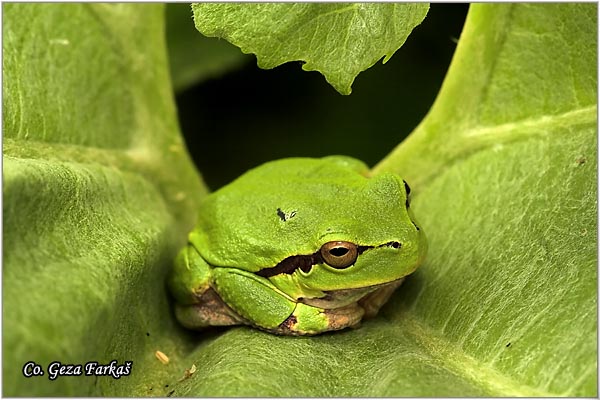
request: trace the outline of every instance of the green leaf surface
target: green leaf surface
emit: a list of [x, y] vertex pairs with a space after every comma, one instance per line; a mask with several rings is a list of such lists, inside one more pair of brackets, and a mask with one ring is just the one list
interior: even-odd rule
[[384, 64], [403, 44], [412, 30], [423, 21], [429, 8], [428, 3], [261, 3], [252, 4], [230, 3], [197, 3], [192, 6], [197, 29], [208, 37], [223, 37], [246, 53], [256, 54], [259, 68], [269, 69], [290, 61], [302, 61], [304, 71], [319, 71], [336, 90], [343, 94], [350, 94], [352, 83], [358, 74], [372, 66], [384, 56]]
[[169, 60], [172, 84], [176, 92], [180, 92], [197, 83], [207, 79], [216, 78], [249, 62], [251, 57], [243, 54], [234, 46], [223, 40], [205, 37], [198, 32], [194, 26], [191, 4], [181, 3], [167, 3], [166, 8], [166, 29]]
[[[176, 342], [183, 349], [185, 338], [171, 318], [163, 278], [193, 222], [194, 206], [205, 191], [188, 158], [178, 130], [169, 78], [164, 38], [163, 5], [102, 4], [4, 4], [3, 9], [3, 325], [3, 396], [123, 395], [146, 379], [157, 379], [161, 371], [145, 372], [156, 363], [153, 352], [159, 348], [169, 352]], [[55, 360], [65, 364], [106, 363], [134, 361], [133, 375], [118, 380], [108, 377], [84, 376], [49, 379], [48, 365]], [[30, 360], [43, 367], [45, 376], [25, 378], [21, 369]]]

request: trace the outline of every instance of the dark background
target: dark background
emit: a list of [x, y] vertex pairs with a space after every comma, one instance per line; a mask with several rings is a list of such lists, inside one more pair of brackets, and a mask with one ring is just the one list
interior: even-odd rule
[[345, 154], [361, 159], [372, 166], [384, 157], [410, 133], [424, 117], [435, 99], [449, 65], [468, 10], [468, 4], [431, 4], [429, 12], [422, 24], [416, 27], [405, 43], [384, 66], [381, 61], [357, 76], [352, 86], [352, 95], [342, 96], [328, 84], [320, 73], [302, 71], [300, 62], [290, 62], [271, 70], [258, 69], [254, 55], [239, 68], [216, 79], [206, 80], [177, 94], [176, 99], [180, 123], [190, 154], [211, 190], [221, 187], [248, 169], [270, 160], [293, 156], [321, 156], [333, 154]]

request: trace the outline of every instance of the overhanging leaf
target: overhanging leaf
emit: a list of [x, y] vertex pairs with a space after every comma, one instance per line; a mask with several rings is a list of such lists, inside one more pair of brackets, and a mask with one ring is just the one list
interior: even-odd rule
[[199, 3], [193, 5], [195, 23], [198, 30], [206, 36], [224, 38], [239, 47], [243, 52], [256, 54], [259, 67], [269, 69], [290, 61], [303, 61], [303, 69], [307, 71], [319, 71], [336, 90], [343, 94], [350, 94], [352, 83], [358, 74], [372, 66], [385, 55], [384, 63], [401, 47], [410, 33], [425, 17], [429, 8], [428, 3], [395, 3], [391, 4], [371, 3], [278, 3], [235, 4]]
[[202, 36], [194, 27], [191, 5], [183, 3], [167, 3], [166, 8], [167, 42], [168, 46], [171, 77], [175, 91], [180, 92], [197, 82], [211, 78], [215, 78], [248, 62], [251, 57], [240, 53], [238, 49], [226, 41]]

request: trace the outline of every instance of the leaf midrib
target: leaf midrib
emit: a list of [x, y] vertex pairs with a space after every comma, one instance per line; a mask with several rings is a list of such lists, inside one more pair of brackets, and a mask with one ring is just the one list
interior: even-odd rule
[[459, 376], [463, 376], [472, 382], [474, 386], [483, 387], [491, 396], [498, 397], [557, 397], [557, 394], [541, 390], [519, 383], [495, 369], [488, 364], [480, 361], [464, 352], [461, 348], [450, 342], [429, 326], [421, 322], [414, 313], [408, 310], [402, 313], [402, 330], [414, 337], [416, 341], [429, 351], [430, 355], [440, 363]]
[[[457, 161], [464, 160], [479, 151], [496, 146], [500, 146], [508, 143], [555, 134], [557, 128], [563, 128], [580, 125], [596, 125], [597, 117], [597, 103], [589, 106], [573, 109], [559, 114], [543, 115], [512, 122], [490, 126], [476, 125], [454, 136], [450, 133], [448, 137], [456, 137], [446, 146], [450, 150], [434, 161], [429, 163], [422, 169], [417, 177], [411, 180], [411, 186], [424, 186], [426, 182], [430, 182], [445, 171], [448, 167], [456, 165]], [[419, 132], [420, 136], [431, 136], [432, 133]]]
[[[543, 128], [561, 126], [562, 127], [595, 122], [596, 116], [597, 105], [596, 104], [586, 107], [582, 107], [559, 114], [543, 115], [512, 122], [490, 126], [478, 126], [468, 130], [461, 136], [460, 140], [466, 140], [472, 138], [479, 140], [483, 138], [489, 138], [493, 139], [493, 144], [497, 144], [499, 141], [504, 142], [540, 134], [547, 134], [548, 131]], [[490, 143], [485, 142], [488, 146]]]
[[[146, 167], [157, 160], [162, 158], [161, 154], [147, 147], [141, 148], [140, 146], [125, 148], [104, 148], [78, 144], [52, 143], [36, 140], [25, 140], [9, 138], [3, 138], [3, 155], [18, 158], [52, 160], [71, 163], [89, 164], [93, 163], [137, 173], [142, 172]], [[184, 150], [182, 146], [174, 145], [171, 151], [175, 152]], [[22, 144], [26, 142], [26, 147]]]

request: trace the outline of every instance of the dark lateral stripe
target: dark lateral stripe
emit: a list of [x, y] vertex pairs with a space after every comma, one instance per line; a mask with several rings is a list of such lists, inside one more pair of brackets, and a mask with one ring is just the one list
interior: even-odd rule
[[305, 272], [309, 272], [312, 266], [324, 262], [319, 251], [318, 251], [310, 255], [300, 255], [287, 257], [275, 266], [270, 268], [266, 268], [256, 272], [256, 275], [268, 278], [269, 277], [281, 274], [291, 274], [298, 269], [300, 269]]
[[[297, 255], [288, 257], [273, 267], [263, 269], [255, 273], [256, 275], [267, 278], [281, 274], [292, 274], [298, 269], [300, 269], [306, 273], [310, 271], [313, 265], [325, 263], [319, 251], [318, 251], [310, 255]], [[390, 242], [376, 247], [391, 246], [396, 248], [400, 248], [401, 244], [397, 242]], [[373, 248], [373, 246], [358, 246], [358, 255], [362, 254], [366, 250]]]

